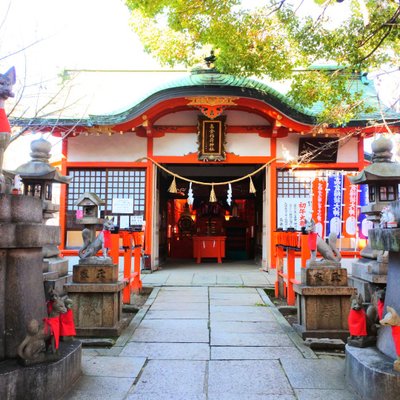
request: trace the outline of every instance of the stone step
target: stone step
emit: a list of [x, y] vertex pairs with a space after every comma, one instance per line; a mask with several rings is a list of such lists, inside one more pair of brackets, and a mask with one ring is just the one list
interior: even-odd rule
[[55, 280], [59, 278], [59, 276], [57, 272], [44, 272], [43, 275], [43, 279], [44, 281]]
[[65, 285], [71, 283], [72, 281], [72, 275], [64, 275], [66, 276], [59, 277], [55, 279], [51, 279], [44, 281], [45, 290], [46, 294], [51, 289], [55, 290], [57, 294], [62, 295], [66, 294], [66, 292], [64, 288]]
[[63, 276], [68, 275], [68, 270], [69, 264], [67, 259], [62, 258], [58, 257], [53, 257], [55, 258], [50, 258], [43, 260], [48, 263], [48, 271], [51, 272], [56, 272], [60, 275], [58, 276]]

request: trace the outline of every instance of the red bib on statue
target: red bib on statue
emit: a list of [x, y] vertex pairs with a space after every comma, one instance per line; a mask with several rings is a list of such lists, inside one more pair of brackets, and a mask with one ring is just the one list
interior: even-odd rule
[[366, 314], [364, 310], [355, 310], [351, 309], [348, 318], [349, 331], [351, 336], [367, 336], [366, 323]]
[[9, 122], [4, 109], [0, 109], [0, 132], [4, 132], [9, 133], [11, 132], [11, 128], [10, 127]]
[[108, 230], [103, 230], [104, 246], [106, 248], [111, 248], [111, 232]]
[[44, 323], [50, 328], [51, 332], [51, 333], [54, 337], [55, 341], [55, 347], [57, 350], [59, 346], [60, 328], [60, 324], [59, 317], [49, 317], [43, 319]]
[[65, 313], [60, 314], [60, 336], [75, 336], [76, 334], [75, 326], [74, 324], [73, 313], [71, 309], [70, 309]]
[[308, 236], [308, 246], [310, 251], [314, 251], [317, 250], [317, 238], [318, 234], [314, 232], [310, 232]]
[[400, 356], [400, 326], [392, 326], [392, 335], [397, 355]]

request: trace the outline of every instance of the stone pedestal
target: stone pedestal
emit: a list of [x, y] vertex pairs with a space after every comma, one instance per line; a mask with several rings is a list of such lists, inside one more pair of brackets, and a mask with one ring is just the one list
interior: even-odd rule
[[0, 399], [15, 400], [38, 400], [61, 399], [71, 388], [81, 375], [81, 342], [75, 340], [67, 343], [61, 341], [59, 351], [59, 358], [57, 361], [26, 367], [19, 365], [16, 360], [6, 360], [0, 363]]
[[43, 225], [42, 216], [42, 201], [37, 198], [18, 195], [0, 195], [0, 399], [27, 399], [44, 400], [50, 397], [56, 399], [61, 398], [81, 374], [81, 345], [77, 340], [67, 345], [61, 344], [59, 361], [25, 367], [17, 364], [17, 347], [26, 336], [28, 323], [33, 319], [40, 321], [47, 316], [45, 292], [43, 285], [43, 258], [42, 247], [46, 244], [51, 243], [55, 244], [59, 242], [59, 227]]
[[122, 290], [125, 285], [123, 281], [118, 281], [118, 265], [104, 263], [90, 264], [85, 262], [78, 265], [73, 266], [73, 283], [69, 283], [64, 286], [69, 298], [73, 301], [73, 307], [74, 319], [77, 335], [83, 337], [112, 337], [119, 336], [123, 327], [121, 322], [122, 308]]
[[42, 225], [42, 203], [40, 199], [22, 196], [0, 195], [0, 361], [6, 358], [16, 358], [16, 349], [26, 335], [26, 328], [30, 320], [35, 319], [40, 321], [47, 315], [42, 272], [42, 246], [50, 241], [55, 243], [59, 240], [57, 227]]
[[49, 258], [45, 258], [43, 261], [43, 277], [46, 294], [51, 289], [55, 290], [61, 297], [65, 294], [64, 285], [72, 282], [72, 275], [68, 273], [68, 260], [58, 257], [53, 257]]
[[345, 341], [349, 335], [347, 319], [350, 307], [350, 298], [355, 293], [355, 289], [347, 286], [347, 270], [343, 268], [315, 267], [310, 267], [302, 271], [302, 283], [294, 285], [294, 289], [297, 294], [298, 322], [294, 327], [300, 333], [303, 338], [324, 338], [341, 339]]
[[388, 263], [387, 256], [382, 253], [384, 252], [373, 251], [371, 255], [375, 254], [377, 258], [373, 259], [364, 257], [352, 263], [352, 275], [349, 279], [349, 284], [357, 289], [357, 292], [361, 294], [365, 302], [371, 302], [371, 294], [375, 292], [376, 290], [384, 288], [387, 282]]

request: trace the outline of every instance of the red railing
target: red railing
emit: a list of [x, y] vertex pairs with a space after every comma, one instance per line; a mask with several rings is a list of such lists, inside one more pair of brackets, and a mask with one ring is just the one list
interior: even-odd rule
[[[296, 280], [295, 271], [295, 254], [300, 251], [301, 261], [301, 267], [306, 268], [306, 262], [310, 257], [310, 252], [307, 243], [307, 235], [301, 233], [296, 231], [292, 232], [284, 231], [278, 231], [273, 233], [273, 237], [275, 253], [275, 265], [277, 272], [275, 286], [275, 296], [286, 298], [288, 305], [295, 305], [296, 298], [293, 286], [295, 284], [299, 284], [300, 282]], [[287, 259], [285, 273], [284, 262], [285, 258]]]
[[[140, 276], [140, 270], [141, 256], [144, 237], [144, 232], [133, 232], [122, 230], [117, 233], [111, 233], [111, 243], [110, 256], [112, 259], [114, 264], [118, 265], [119, 257], [119, 253], [120, 239], [122, 239], [123, 254], [124, 260], [124, 278], [125, 286], [123, 290], [123, 304], [130, 304], [131, 293], [139, 293], [142, 288], [142, 282]], [[134, 267], [132, 272], [132, 254], [134, 258]]]

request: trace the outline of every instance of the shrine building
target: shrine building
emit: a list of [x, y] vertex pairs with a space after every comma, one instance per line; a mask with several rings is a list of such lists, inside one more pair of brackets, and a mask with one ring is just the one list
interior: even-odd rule
[[[76, 255], [82, 242], [80, 225], [76, 224], [77, 201], [84, 192], [95, 192], [105, 203], [101, 210], [102, 216], [114, 215], [120, 229], [131, 229], [145, 223], [145, 238], [144, 249], [150, 268], [155, 269], [168, 260], [185, 259], [195, 262], [196, 246], [206, 245], [197, 242], [199, 237], [213, 239], [207, 245], [212, 250], [223, 239], [225, 252], [222, 262], [230, 260], [252, 260], [264, 268], [273, 266], [272, 232], [279, 228], [300, 230], [308, 217], [316, 221], [319, 234], [325, 238], [333, 228], [338, 233], [342, 255], [353, 256], [358, 253], [366, 234], [359, 211], [365, 195], [351, 186], [347, 176], [365, 168], [364, 140], [377, 133], [386, 133], [389, 125], [392, 132], [399, 132], [400, 115], [385, 111], [385, 123], [383, 123], [373, 82], [362, 75], [352, 75], [349, 90], [361, 90], [374, 111], [360, 116], [342, 127], [318, 126], [316, 116], [322, 109], [320, 103], [309, 109], [302, 109], [281, 93], [261, 81], [226, 75], [210, 69], [194, 71], [183, 78], [169, 82], [121, 112], [111, 113], [72, 119], [52, 119], [30, 122], [31, 129], [51, 130], [53, 135], [63, 137], [61, 174], [73, 176], [72, 183], [61, 188], [60, 221], [62, 236], [61, 250], [66, 255]], [[135, 88], [120, 88], [129, 91]]]

